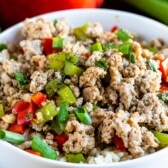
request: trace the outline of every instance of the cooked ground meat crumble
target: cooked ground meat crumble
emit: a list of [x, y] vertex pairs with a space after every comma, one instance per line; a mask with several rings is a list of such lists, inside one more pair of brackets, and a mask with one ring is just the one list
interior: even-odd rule
[[[15, 48], [15, 52], [8, 47], [8, 42], [0, 52], [0, 131], [7, 131], [23, 135], [24, 141], [18, 144], [12, 143], [24, 150], [34, 150], [33, 145], [34, 135], [37, 136], [57, 153], [57, 160], [64, 160], [70, 162], [85, 162], [91, 164], [107, 163], [118, 162], [135, 158], [150, 154], [160, 149], [160, 142], [153, 131], [163, 132], [168, 131], [168, 108], [160, 90], [163, 80], [163, 75], [160, 70], [160, 61], [166, 57], [168, 49], [160, 39], [155, 39], [147, 46], [143, 45], [129, 32], [123, 29], [119, 28], [114, 31], [105, 31], [100, 23], [87, 23], [80, 27], [73, 28], [67, 24], [65, 20], [58, 20], [54, 24], [41, 18], [34, 21], [27, 19], [21, 31], [23, 39]], [[69, 155], [78, 157], [78, 160], [69, 160]]]

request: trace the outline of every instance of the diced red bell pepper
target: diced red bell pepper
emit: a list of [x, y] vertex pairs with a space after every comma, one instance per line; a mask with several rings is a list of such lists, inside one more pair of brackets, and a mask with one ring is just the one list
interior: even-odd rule
[[117, 149], [122, 150], [120, 151], [125, 151], [126, 149], [124, 145], [124, 143], [122, 139], [123, 138], [118, 137], [120, 136], [115, 135], [112, 139]]
[[167, 80], [168, 76], [168, 58], [167, 58], [163, 60], [160, 60], [160, 65], [159, 70], [161, 71], [162, 75], [162, 79], [166, 82], [168, 82], [168, 78]]
[[52, 42], [53, 42], [52, 38], [46, 38], [43, 40], [44, 50], [44, 54], [47, 55], [51, 54], [53, 49], [52, 46]]
[[22, 100], [18, 102], [13, 106], [12, 111], [13, 114], [17, 114], [21, 112], [26, 110], [29, 106], [29, 102], [27, 102], [23, 100]]
[[41, 156], [43, 155], [39, 152], [35, 151], [31, 149], [25, 149], [26, 152], [33, 154], [37, 156]]
[[163, 81], [160, 88], [159, 92], [163, 93], [164, 92], [168, 91], [168, 83], [167, 83]]
[[91, 55], [90, 53], [86, 53], [85, 55], [88, 59]]
[[55, 138], [56, 141], [58, 145], [58, 147], [62, 149], [64, 143], [68, 140], [68, 136], [64, 133], [60, 135], [56, 135]]
[[25, 126], [24, 125], [12, 124], [11, 124], [9, 128], [9, 131], [21, 134], [23, 134], [25, 130]]
[[37, 93], [31, 97], [32, 101], [39, 107], [42, 107], [42, 103], [44, 103], [46, 101], [47, 95], [43, 93], [39, 92]]
[[46, 56], [52, 53], [56, 53], [60, 51], [61, 50], [57, 48], [53, 48], [52, 46], [53, 40], [52, 38], [46, 38], [43, 40], [44, 52], [44, 53]]
[[29, 102], [29, 105], [25, 110], [18, 113], [17, 118], [17, 124], [21, 125], [19, 124], [25, 124], [30, 122], [34, 118], [34, 114], [36, 110], [36, 108], [34, 104], [33, 103], [32, 101], [30, 104]]
[[117, 27], [116, 25], [112, 27], [111, 32], [116, 32], [114, 31], [118, 30], [118, 25]]

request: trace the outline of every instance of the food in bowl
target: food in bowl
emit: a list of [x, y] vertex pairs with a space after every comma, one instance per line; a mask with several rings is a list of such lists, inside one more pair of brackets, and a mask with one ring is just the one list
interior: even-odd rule
[[134, 33], [129, 32], [121, 27], [114, 26], [111, 30], [105, 32], [101, 23], [89, 22], [74, 28], [68, 25], [65, 20], [55, 20], [52, 23], [40, 18], [33, 21], [28, 19], [26, 20], [21, 32], [24, 39], [20, 41], [19, 45], [15, 46], [10, 43], [1, 43], [0, 48], [0, 71], [1, 81], [0, 91], [1, 95], [0, 100], [0, 139], [7, 141], [27, 152], [50, 159], [78, 163], [86, 163], [93, 164], [119, 162], [125, 160], [129, 160], [153, 153], [159, 150], [167, 144], [167, 134], [165, 133], [168, 129], [167, 98], [167, 58], [168, 48], [161, 39], [156, 39], [149, 43], [141, 42]]

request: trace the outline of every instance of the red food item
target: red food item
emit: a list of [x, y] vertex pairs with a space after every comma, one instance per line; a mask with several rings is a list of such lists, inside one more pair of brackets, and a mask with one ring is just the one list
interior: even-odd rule
[[52, 47], [52, 40], [53, 42], [52, 38], [45, 38], [43, 41], [44, 49], [44, 53], [46, 56], [52, 53], [53, 48]]
[[18, 102], [13, 106], [12, 111], [13, 114], [17, 114], [21, 112], [26, 110], [29, 106], [29, 102], [27, 102], [23, 100], [22, 100]]
[[[22, 21], [26, 18], [45, 13], [54, 11], [66, 9], [83, 8], [92, 8], [99, 7], [103, 2], [103, 0], [63, 0], [60, 2], [56, 0], [34, 0], [33, 3], [29, 0], [5, 0], [1, 2], [0, 9], [0, 21], [1, 25], [3, 23], [4, 28], [6, 28], [12, 25], [18, 23], [16, 22]], [[10, 10], [10, 15], [9, 13]]]
[[113, 141], [117, 149], [122, 150], [120, 151], [125, 151], [126, 149], [123, 142], [122, 138], [118, 137], [120, 136], [115, 135], [113, 138]]
[[159, 92], [163, 93], [164, 92], [168, 91], [168, 83], [164, 82], [162, 82]]
[[10, 124], [9, 131], [10, 131], [21, 134], [23, 134], [25, 129], [24, 125], [12, 124], [11, 126]]
[[31, 97], [32, 101], [39, 107], [42, 107], [42, 103], [46, 101], [47, 95], [43, 93], [39, 92], [37, 93]]
[[111, 32], [116, 32], [114, 31], [118, 30], [118, 26], [113, 26], [111, 30]]
[[160, 60], [160, 65], [159, 70], [161, 71], [162, 75], [162, 79], [166, 82], [168, 82], [166, 78], [168, 78], [168, 58], [163, 59], [165, 60]]
[[40, 152], [35, 151], [31, 149], [25, 149], [26, 152], [33, 154], [37, 156], [42, 156]]
[[64, 133], [60, 135], [56, 135], [55, 138], [55, 139], [57, 143], [59, 148], [62, 148], [64, 143], [68, 140], [68, 136]]

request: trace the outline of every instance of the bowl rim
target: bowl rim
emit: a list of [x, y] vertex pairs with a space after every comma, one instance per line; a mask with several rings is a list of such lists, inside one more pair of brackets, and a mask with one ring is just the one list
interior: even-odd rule
[[[46, 158], [40, 157], [30, 154], [15, 146], [11, 144], [0, 139], [0, 146], [1, 144], [3, 145], [10, 148], [10, 149], [14, 150], [19, 153], [26, 157], [30, 157], [32, 159], [37, 159], [37, 161], [44, 162], [45, 162], [48, 164], [63, 166], [63, 165], [70, 168], [75, 167], [73, 168], [78, 168], [80, 164], [80, 167], [83, 168], [87, 168], [85, 167], [92, 168], [102, 168], [105, 166], [108, 168], [109, 168], [112, 166], [117, 166], [118, 168], [123, 165], [128, 165], [129, 166], [136, 163], [137, 164], [142, 161], [144, 162], [145, 160], [155, 158], [159, 155], [166, 152], [168, 153], [168, 147], [165, 147], [165, 148], [151, 154], [144, 156], [135, 159], [118, 162], [102, 164], [88, 164], [80, 163], [82, 164], [77, 163], [73, 163], [65, 162], [57, 160], [51, 160]], [[82, 9], [71, 9], [56, 11], [51, 12], [38, 15], [30, 18], [30, 20], [35, 20], [38, 18], [46, 16], [46, 17], [49, 16], [56, 14], [78, 12], [86, 13], [91, 12], [96, 12], [109, 13], [113, 12], [115, 15], [120, 14], [128, 15], [129, 16], [136, 17], [139, 19], [145, 20], [159, 26], [161, 26], [167, 31], [168, 31], [168, 27], [164, 24], [160, 22], [142, 15], [126, 11], [118, 10], [114, 9], [96, 8], [86, 8]], [[16, 29], [20, 29], [23, 25], [24, 21], [22, 21], [6, 29], [0, 33], [0, 38], [3, 37], [4, 37], [11, 32]]]

